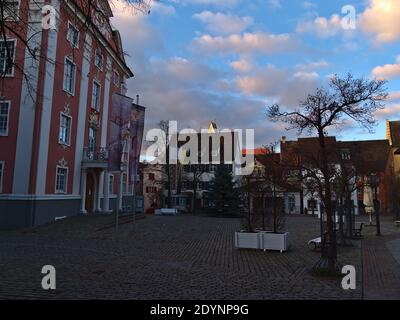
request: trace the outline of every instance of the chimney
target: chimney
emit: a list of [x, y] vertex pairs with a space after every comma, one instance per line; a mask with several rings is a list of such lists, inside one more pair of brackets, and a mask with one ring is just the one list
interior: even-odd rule
[[140, 96], [138, 95], [136, 95], [136, 103], [138, 106], [140, 101], [139, 100]]
[[281, 141], [282, 144], [285, 144], [286, 142], [286, 136], [282, 136]]

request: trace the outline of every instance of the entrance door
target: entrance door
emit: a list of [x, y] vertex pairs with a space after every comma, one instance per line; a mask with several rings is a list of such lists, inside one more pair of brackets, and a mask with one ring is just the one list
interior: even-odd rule
[[86, 193], [86, 204], [85, 208], [88, 213], [92, 213], [93, 211], [94, 192], [94, 182], [93, 175], [89, 173], [87, 174]]

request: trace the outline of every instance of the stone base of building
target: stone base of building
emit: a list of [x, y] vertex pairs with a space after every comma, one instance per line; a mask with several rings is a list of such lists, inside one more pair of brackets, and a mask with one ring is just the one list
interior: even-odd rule
[[[66, 199], [27, 199], [29, 198], [21, 199], [0, 199], [0, 230], [13, 230], [23, 228], [30, 228], [54, 222], [58, 218], [77, 216], [83, 214], [80, 212], [81, 204], [81, 199], [77, 196], [76, 198]], [[134, 197], [132, 196], [124, 196], [122, 200], [122, 212], [133, 212]], [[106, 213], [110, 214], [116, 211], [117, 199], [112, 197], [109, 201], [109, 209], [91, 213], [92, 214], [101, 214]], [[138, 196], [137, 197], [136, 213], [143, 213], [143, 205], [139, 205], [144, 202], [142, 197]]]

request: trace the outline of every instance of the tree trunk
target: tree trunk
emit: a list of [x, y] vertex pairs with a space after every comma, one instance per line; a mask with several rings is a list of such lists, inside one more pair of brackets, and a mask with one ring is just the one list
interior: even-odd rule
[[305, 212], [304, 211], [304, 194], [302, 186], [300, 188], [300, 213], [302, 216]]
[[347, 236], [351, 239], [353, 236], [353, 215], [351, 201], [351, 196], [350, 192], [347, 192], [346, 195], [346, 206], [347, 224]]
[[339, 210], [339, 237], [337, 243], [342, 246], [348, 246], [351, 244], [347, 241], [346, 237], [343, 220], [345, 214], [344, 213], [345, 210], [347, 213], [347, 196], [345, 201], [344, 203], [343, 198], [341, 195], [340, 199]]
[[319, 142], [322, 159], [321, 160], [321, 170], [324, 181], [324, 193], [321, 198], [322, 198], [325, 209], [327, 220], [327, 235], [325, 244], [322, 248], [321, 253], [321, 258], [314, 267], [314, 272], [323, 275], [336, 275], [341, 273], [337, 259], [337, 248], [336, 235], [333, 218], [332, 195], [332, 191], [330, 179], [329, 165], [327, 152], [325, 142], [325, 138], [324, 129], [319, 129]]

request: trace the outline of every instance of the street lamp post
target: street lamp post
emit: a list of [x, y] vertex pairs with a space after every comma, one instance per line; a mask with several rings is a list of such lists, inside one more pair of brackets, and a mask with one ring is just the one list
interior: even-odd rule
[[381, 237], [380, 224], [380, 203], [378, 197], [378, 188], [380, 184], [380, 179], [379, 175], [375, 174], [372, 174], [368, 176], [368, 183], [371, 188], [373, 188], [374, 194], [374, 209], [376, 217], [376, 225], [377, 231], [376, 235]]

